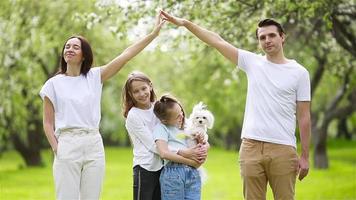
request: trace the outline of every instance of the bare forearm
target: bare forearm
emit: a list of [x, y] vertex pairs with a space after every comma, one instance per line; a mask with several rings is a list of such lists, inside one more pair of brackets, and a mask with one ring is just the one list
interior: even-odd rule
[[[119, 62], [123, 62], [126, 63], [144, 49], [147, 45], [151, 43], [153, 39], [157, 36], [157, 34], [151, 33], [149, 34], [137, 42], [126, 49], [124, 51], [120, 56], [122, 59], [122, 61], [119, 61]], [[121, 59], [118, 58], [113, 60], [113, 62], [117, 62]]]
[[158, 34], [154, 32], [152, 32], [137, 42], [126, 49], [117, 57], [104, 67], [104, 68], [102, 72], [102, 82], [108, 79], [113, 76], [130, 60], [143, 50]]
[[175, 162], [185, 164], [190, 166], [194, 166], [195, 162], [192, 160], [184, 157], [172, 152], [168, 151], [162, 151], [164, 152], [160, 152], [160, 154], [161, 158]]
[[310, 118], [311, 117], [305, 117], [299, 121], [300, 138], [301, 142], [301, 147], [302, 149], [301, 156], [307, 159], [309, 158], [309, 148], [310, 134], [311, 130], [310, 125], [311, 127]]
[[232, 63], [237, 64], [238, 54], [238, 49], [231, 44], [226, 41], [222, 38], [218, 34], [201, 27], [187, 20], [183, 20], [183, 25], [197, 37], [204, 42], [210, 46], [216, 49], [226, 58], [232, 62]]
[[45, 134], [50, 145], [53, 151], [54, 149], [54, 152], [57, 148], [57, 140], [54, 134], [54, 132], [53, 125], [48, 124], [44, 124], [44, 128]]
[[217, 33], [210, 31], [193, 23], [188, 20], [183, 20], [183, 26], [184, 26], [197, 37], [204, 42], [211, 46], [216, 48], [218, 43], [224, 41]]

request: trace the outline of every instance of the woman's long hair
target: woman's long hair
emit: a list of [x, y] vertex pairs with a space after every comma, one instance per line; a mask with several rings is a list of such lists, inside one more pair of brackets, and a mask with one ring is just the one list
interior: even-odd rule
[[[84, 60], [83, 61], [81, 65], [80, 73], [86, 76], [92, 66], [93, 62], [93, 56], [92, 49], [88, 41], [84, 37], [79, 35], [69, 37], [66, 42], [69, 40], [69, 39], [76, 38], [80, 40], [81, 42], [81, 48]], [[60, 71], [56, 74], [65, 74], [67, 70], [67, 64], [65, 60], [64, 61], [64, 56], [63, 54], [66, 43], [63, 46], [61, 55], [60, 66]]]

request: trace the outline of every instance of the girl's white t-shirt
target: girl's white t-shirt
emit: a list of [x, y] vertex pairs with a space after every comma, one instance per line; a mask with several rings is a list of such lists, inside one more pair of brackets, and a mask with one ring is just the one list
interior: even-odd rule
[[159, 155], [153, 136], [153, 131], [155, 126], [159, 123], [159, 119], [155, 115], [153, 111], [153, 105], [151, 105], [151, 108], [146, 110], [132, 107], [128, 113], [125, 124], [127, 130], [131, 140], [133, 147], [133, 167], [138, 165], [145, 169], [149, 171], [156, 171], [160, 170], [163, 166], [163, 162]]
[[46, 81], [39, 93], [42, 99], [47, 96], [53, 105], [55, 113], [55, 129], [76, 127], [87, 128], [99, 128], [99, 125], [101, 117], [101, 101], [102, 85], [101, 80], [100, 67], [96, 67], [90, 69], [86, 76], [80, 75], [75, 77], [59, 74]]

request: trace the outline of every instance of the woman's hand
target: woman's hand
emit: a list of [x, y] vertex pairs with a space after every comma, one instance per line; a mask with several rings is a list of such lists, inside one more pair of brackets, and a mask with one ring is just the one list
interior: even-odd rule
[[153, 34], [156, 36], [158, 36], [159, 32], [161, 29], [161, 28], [166, 21], [166, 17], [165, 19], [161, 13], [160, 11], [156, 17], [156, 22], [153, 30], [152, 33]]
[[53, 146], [52, 149], [53, 152], [56, 156], [57, 154], [58, 144], [59, 143], [55, 144], [54, 148]]

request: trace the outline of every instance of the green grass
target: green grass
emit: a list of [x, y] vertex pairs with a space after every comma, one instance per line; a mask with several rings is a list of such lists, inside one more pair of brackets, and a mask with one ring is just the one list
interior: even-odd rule
[[[326, 170], [316, 170], [312, 168], [309, 175], [301, 182], [297, 180], [296, 191], [296, 200], [347, 200], [356, 199], [356, 142], [332, 141], [329, 145], [328, 153], [330, 161], [330, 167]], [[5, 153], [0, 159], [0, 200], [14, 200], [18, 199], [35, 200], [40, 200], [55, 199], [51, 165], [53, 160], [52, 155], [49, 151], [42, 151], [46, 166], [41, 168], [25, 168], [23, 162], [18, 154], [13, 151]], [[242, 194], [242, 187], [238, 164], [237, 160], [238, 156], [237, 152], [227, 151], [221, 149], [213, 148], [209, 152], [209, 156], [207, 161], [204, 166], [207, 170], [209, 178], [202, 190], [202, 199], [207, 200], [220, 200], [243, 199]], [[132, 199], [132, 153], [130, 148], [118, 148], [106, 147], [106, 174], [102, 196], [103, 200], [127, 200]], [[270, 189], [268, 192], [268, 199], [273, 199]]]

